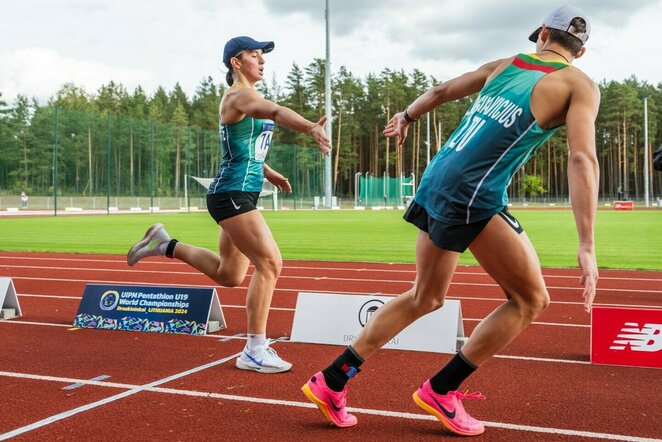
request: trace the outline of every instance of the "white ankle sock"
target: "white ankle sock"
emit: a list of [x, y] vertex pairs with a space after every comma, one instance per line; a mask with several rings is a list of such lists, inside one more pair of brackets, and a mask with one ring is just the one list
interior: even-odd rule
[[[156, 248], [159, 254], [164, 256], [166, 254], [167, 248], [170, 242], [170, 240], [169, 240], [159, 243], [156, 247]], [[173, 255], [174, 257], [174, 252]]]
[[265, 346], [266, 342], [266, 333], [258, 334], [254, 334], [248, 333], [247, 346], [248, 351], [253, 351], [258, 348]]

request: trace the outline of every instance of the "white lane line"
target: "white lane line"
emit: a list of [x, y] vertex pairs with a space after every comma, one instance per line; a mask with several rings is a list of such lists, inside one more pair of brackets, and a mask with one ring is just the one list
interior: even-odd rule
[[230, 336], [221, 336], [219, 340], [219, 342], [225, 342], [236, 339], [241, 338], [246, 336], [246, 334], [244, 333], [237, 333], [237, 334]]
[[[534, 321], [531, 325], [555, 326], [560, 327], [590, 328], [590, 325], [586, 324], [561, 323]], [[282, 307], [270, 307], [270, 311], [296, 312], [294, 308]], [[235, 309], [246, 309], [245, 305], [239, 305], [223, 304], [222, 308]], [[480, 322], [485, 318], [468, 318], [466, 317], [462, 320], [473, 322]], [[56, 298], [61, 298], [56, 296], [28, 295], [20, 295], [18, 296]], [[7, 323], [28, 323], [26, 322], [12, 319], [7, 321]], [[67, 299], [73, 299], [80, 300], [80, 298], [75, 298], [67, 297]], [[35, 325], [41, 325], [44, 323], [31, 323]], [[65, 325], [72, 328], [74, 325]], [[61, 324], [53, 324], [55, 325], [66, 326]], [[581, 303], [577, 303], [582, 305]]]
[[[220, 399], [234, 401], [299, 408], [316, 409], [315, 405], [307, 402], [303, 402], [246, 396], [159, 387], [149, 384], [144, 386], [73, 379], [48, 376], [5, 372], [0, 371], [0, 376], [56, 382], [77, 382], [96, 386], [114, 388], [124, 388], [130, 391], [141, 390], [176, 395], [181, 395], [194, 397]], [[545, 434], [560, 434], [568, 436], [637, 442], [662, 442], [662, 439], [648, 438], [626, 435], [585, 431], [559, 428], [515, 424], [509, 423], [484, 421], [485, 426], [502, 429]], [[425, 414], [419, 414], [366, 408], [348, 407], [349, 412], [360, 414], [394, 418], [428, 421], [436, 421], [435, 417]], [[2, 441], [4, 435], [0, 435]]]
[[[7, 268], [45, 269], [66, 270], [87, 270], [117, 272], [126, 272], [163, 273], [163, 270], [128, 269], [88, 268], [45, 266], [23, 266], [13, 264], [16, 259], [56, 261], [62, 261], [67, 263], [78, 262], [120, 263], [125, 264], [126, 260], [98, 260], [92, 259], [88, 260], [57, 258], [36, 258], [6, 257], [0, 256], [0, 260], [3, 258], [12, 259], [12, 264], [0, 265], [1, 266]], [[399, 270], [375, 268], [374, 269], [343, 267], [292, 266], [285, 264], [283, 270], [295, 269], [293, 270], [330, 271], [341, 271], [363, 273], [367, 272], [386, 273], [392, 274], [397, 273], [402, 273], [415, 275], [416, 270]], [[611, 276], [601, 276], [599, 280], [633, 281], [662, 282], [662, 278], [619, 277]], [[145, 264], [155, 264], [172, 266], [174, 265], [186, 268], [188, 270], [179, 272], [170, 271], [167, 273], [180, 274], [200, 275], [200, 273], [194, 270], [190, 270], [190, 266], [184, 263], [178, 262], [150, 262]], [[570, 279], [580, 279], [579, 273], [575, 275], [566, 275], [546, 274], [543, 268], [543, 276], [547, 278]], [[485, 271], [464, 271], [458, 270], [453, 274], [460, 275], [471, 275], [485, 277], [489, 276]], [[602, 269], [606, 272], [614, 271], [637, 272], [647, 272], [647, 270], [638, 271], [632, 270]], [[298, 276], [293, 276], [281, 275], [280, 277], [296, 278]], [[406, 280], [396, 280], [402, 282], [407, 282], [412, 280], [410, 278]], [[577, 269], [567, 269], [569, 270], [578, 271]]]
[[[124, 269], [92, 268], [48, 266], [28, 266], [2, 265], [3, 268], [22, 269], [34, 270], [81, 271], [101, 273], [121, 273], [144, 274], [162, 274], [164, 270]], [[413, 279], [390, 279], [368, 278], [354, 278], [332, 277], [326, 276], [323, 278], [331, 281], [362, 282], [401, 283], [412, 283]], [[600, 280], [636, 281], [649, 282], [662, 282], [662, 279], [600, 277]], [[308, 276], [286, 275], [281, 274], [278, 279], [320, 280], [320, 276]], [[187, 275], [205, 277], [200, 272], [188, 270], [189, 271], [168, 271], [169, 274], [178, 275]], [[557, 278], [579, 280], [580, 275], [544, 275], [545, 278]], [[487, 286], [499, 286], [494, 283], [452, 282], [452, 284]], [[638, 291], [656, 293], [662, 293], [662, 290], [655, 290], [613, 289], [605, 288], [601, 290], [628, 291]], [[475, 275], [488, 277], [487, 273], [461, 272], [456, 271], [454, 275]], [[341, 270], [339, 269], [312, 268], [320, 271], [337, 270]], [[575, 289], [579, 290], [581, 288], [560, 286], [555, 288]], [[394, 271], [388, 271], [391, 275]], [[353, 269], [347, 269], [349, 272]]]
[[9, 320], [0, 320], [0, 325], [5, 324], [15, 324], [28, 325], [45, 326], [60, 327], [67, 328], [71, 328], [74, 326], [71, 324], [47, 323], [43, 322], [24, 321], [13, 319]]
[[552, 363], [559, 363], [581, 365], [591, 365], [590, 361], [570, 360], [551, 358], [530, 357], [526, 356], [506, 355], [497, 355], [499, 354], [493, 356], [494, 358], [505, 359], [519, 360], [539, 362]]
[[[594, 302], [593, 306], [614, 307], [648, 308], [657, 309], [662, 308], [662, 306], [658, 305], [610, 303], [606, 303]], [[452, 299], [478, 301], [482, 302], [488, 301], [503, 303], [506, 299], [502, 297], [486, 297], [464, 296], [447, 296], [446, 299]], [[399, 295], [399, 293], [394, 294], [379, 292], [373, 293], [341, 291], [336, 291], [332, 294], [358, 295], [371, 296], [389, 296], [394, 297]], [[71, 296], [57, 295], [29, 294], [23, 294], [19, 293], [18, 296], [62, 299], [81, 300], [80, 296], [75, 297]], [[305, 292], [323, 294], [331, 294], [327, 291], [291, 288], [286, 289], [282, 288], [277, 288], [273, 291], [282, 293], [295, 292]], [[571, 301], [558, 301], [552, 300], [550, 304], [571, 305], [584, 306], [583, 302]], [[106, 280], [105, 284], [140, 285], [149, 285], [146, 283], [131, 283], [107, 282]], [[186, 287], [193, 287], [208, 288], [210, 285], [204, 285], [186, 284]], [[247, 290], [247, 287], [236, 287], [231, 289], [227, 289], [220, 287], [221, 290]], [[168, 284], [162, 283], [158, 285], [180, 287], [182, 284]], [[271, 307], [275, 310], [288, 310], [288, 308]], [[39, 278], [20, 278], [23, 279], [31, 279], [44, 280]], [[76, 280], [76, 282], [88, 282], [88, 281]], [[89, 281], [91, 283], [102, 283], [98, 282]]]
[[[140, 386], [135, 386], [131, 389], [115, 395], [53, 416], [41, 420], [0, 435], [0, 441], [8, 439], [12, 437], [18, 436], [69, 417], [118, 400], [157, 386], [224, 363], [239, 356], [241, 352], [227, 357], [174, 375]], [[78, 380], [75, 382], [84, 383], [89, 382], [82, 380]], [[0, 372], [1, 375], [6, 372]]]
[[[101, 284], [116, 284], [120, 283], [126, 285], [156, 285], [152, 282], [134, 281], [98, 280], [94, 280], [71, 278], [47, 278], [41, 277], [9, 276], [15, 280], [29, 280], [46, 281], [69, 282], [79, 282]], [[601, 288], [597, 287], [597, 292], [607, 292], [640, 293], [662, 294], [662, 290], [635, 289]], [[326, 278], [326, 281], [367, 282], [394, 283], [403, 283], [408, 281], [370, 280], [361, 279], [357, 280], [333, 278]], [[487, 287], [494, 287], [499, 288], [500, 286], [495, 283], [485, 283], [451, 282], [451, 285], [458, 286]], [[584, 289], [580, 287], [554, 286], [547, 285], [547, 289], [551, 290], [572, 291], [580, 292]], [[211, 284], [184, 284], [189, 287], [209, 287]], [[160, 283], [157, 285], [168, 286], [180, 286], [183, 284], [165, 283]], [[313, 292], [315, 290], [301, 289], [286, 289], [289, 290], [295, 290]], [[247, 286], [240, 286], [235, 289], [247, 289]], [[296, 279], [308, 279], [315, 280], [315, 278], [297, 278]]]
[[[577, 360], [531, 357], [527, 356], [507, 355], [495, 355], [493, 358], [512, 359], [550, 363], [559, 363], [585, 365], [590, 365], [590, 362]], [[233, 340], [246, 340], [247, 338], [244, 333], [237, 333], [239, 334], [232, 335], [212, 334], [202, 335], [203, 338], [211, 338], [216, 339], [220, 342], [225, 342]], [[83, 330], [78, 328], [73, 329], [71, 325], [64, 324], [42, 323], [11, 320], [9, 321], [0, 321], [0, 326], [4, 323], [8, 324], [10, 323], [24, 325], [35, 325], [72, 328], [72, 330]], [[308, 344], [288, 340], [289, 343], [294, 344]], [[273, 341], [281, 341], [286, 340], [282, 337]]]
[[[85, 384], [77, 382], [63, 387], [63, 390], [71, 390], [79, 388], [85, 385]], [[89, 380], [95, 381], [99, 381], [104, 380], [111, 377], [109, 376], [111, 375], [100, 375]]]

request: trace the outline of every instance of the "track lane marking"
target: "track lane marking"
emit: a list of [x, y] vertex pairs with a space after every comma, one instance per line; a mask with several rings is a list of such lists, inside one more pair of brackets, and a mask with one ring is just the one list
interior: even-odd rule
[[[54, 415], [33, 423], [13, 430], [0, 435], [0, 441], [24, 434], [26, 433], [72, 416], [107, 404], [141, 392], [157, 386], [189, 375], [224, 363], [239, 356], [240, 352], [225, 358], [205, 364], [147, 384], [134, 386], [128, 390], [118, 394]], [[80, 380], [76, 380], [75, 382], [84, 384], [90, 381]], [[103, 386], [103, 381], [92, 381], [100, 384], [92, 384]], [[6, 372], [0, 372], [0, 375], [5, 375]]]
[[[85, 385], [87, 385], [83, 383], [78, 382], [70, 384], [64, 387], [63, 386], [63, 390], [71, 390], [79, 388]], [[111, 377], [110, 375], [102, 375], [89, 379], [92, 381], [101, 381]]]
[[[630, 307], [660, 309], [662, 305], [632, 304], [609, 303], [593, 302], [593, 306], [612, 307]], [[500, 297], [453, 296], [446, 296], [446, 299], [451, 299], [477, 301], [482, 301], [504, 302], [506, 298]], [[81, 296], [52, 295], [19, 293], [17, 295], [23, 297], [35, 297], [61, 299], [80, 300]], [[386, 296], [395, 297], [401, 294], [399, 293], [394, 294], [384, 293], [349, 292], [347, 291], [336, 291], [332, 294], [352, 295], [379, 296]], [[321, 294], [330, 294], [331, 292], [327, 291], [291, 288], [286, 289], [282, 288], [276, 288], [273, 292], [305, 292]], [[549, 304], [584, 306], [583, 302], [573, 301], [556, 301], [552, 300]], [[210, 285], [183, 284], [189, 287], [195, 287], [206, 288]], [[235, 287], [230, 290], [247, 290], [247, 287]], [[181, 286], [181, 284], [172, 284], [162, 283], [163, 286]], [[129, 283], [133, 285], [150, 285], [147, 283]], [[87, 282], [82, 280], [64, 281], [65, 282]], [[102, 282], [105, 284], [120, 284], [117, 282]], [[40, 278], [20, 278], [22, 279], [43, 280]], [[286, 308], [271, 307], [274, 309], [288, 309]]]
[[[45, 281], [68, 282], [75, 282], [101, 284], [145, 285], [157, 285], [153, 282], [135, 281], [96, 280], [72, 278], [51, 278], [18, 276], [7, 276], [15, 280], [28, 280]], [[648, 293], [662, 295], [662, 290], [603, 288], [597, 288], [597, 292]], [[497, 283], [477, 283], [451, 282], [452, 286], [492, 287], [501, 288]], [[549, 286], [545, 287], [549, 290], [570, 291], [583, 292], [583, 287]], [[276, 288], [275, 291], [291, 291], [322, 292], [320, 291], [305, 289], [291, 289]], [[183, 284], [189, 287], [207, 287], [211, 286], [224, 288], [223, 287], [211, 284]], [[171, 283], [157, 283], [161, 286], [181, 286], [182, 283], [177, 284]], [[369, 295], [390, 295], [382, 293], [373, 293], [359, 292], [362, 294]], [[390, 281], [378, 280], [370, 281], [366, 280], [357, 280], [368, 282], [388, 282]], [[233, 289], [247, 289], [247, 286], [238, 286]], [[333, 292], [337, 293], [357, 294], [358, 292]], [[329, 293], [328, 289], [322, 293]], [[296, 278], [300, 280], [305, 278]], [[480, 298], [483, 299], [491, 299], [489, 298]], [[327, 280], [332, 282], [332, 279]]]
[[[342, 271], [362, 273], [366, 272], [405, 273], [415, 275], [416, 270], [412, 270], [375, 268], [370, 269], [364, 268], [340, 267], [296, 266], [284, 265], [283, 269], [319, 270], [320, 271]], [[0, 256], [0, 260], [5, 259], [11, 259], [13, 263], [16, 259], [54, 261], [75, 262], [86, 262], [117, 263], [126, 264], [126, 260], [81, 259], [55, 258], [18, 257], [4, 256]], [[575, 279], [580, 278], [581, 274], [571, 275], [544, 274], [544, 269], [550, 269], [565, 270], [579, 272], [577, 268], [567, 268], [547, 267], [542, 269], [544, 278]], [[601, 276], [599, 280], [633, 281], [662, 282], [662, 278], [637, 278], [609, 276]], [[188, 264], [182, 262], [152, 261], [144, 262], [144, 264], [175, 266], [190, 268]], [[660, 272], [656, 270], [605, 269], [602, 269], [603, 272], [617, 272], [622, 271], [635, 273]], [[20, 266], [9, 264], [0, 264], [3, 267], [28, 268], [32, 267], [62, 269], [75, 269], [77, 268], [65, 267], [37, 266]], [[460, 271], [453, 272], [454, 274], [461, 275], [489, 276], [485, 271]], [[131, 268], [113, 270], [117, 271], [146, 272], [162, 273], [162, 271], [156, 270], [147, 270]], [[194, 274], [201, 274], [196, 271], [191, 270], [183, 272], [173, 272], [171, 273]], [[414, 266], [414, 263], [399, 263], [401, 264]], [[477, 266], [464, 266], [478, 269], [481, 267]], [[88, 270], [91, 268], [81, 268], [81, 270]], [[358, 266], [363, 263], [357, 262]]]
[[[112, 398], [120, 396], [125, 397], [131, 392], [147, 391], [175, 395], [181, 395], [194, 397], [220, 399], [234, 401], [298, 408], [316, 409], [316, 406], [308, 402], [295, 401], [208, 392], [158, 387], [154, 382], [146, 385], [137, 385], [85, 380], [19, 373], [0, 372], [0, 376], [55, 382], [75, 382], [102, 387], [127, 389], [127, 391], [111, 397]], [[486, 427], [517, 431], [578, 437], [636, 442], [662, 442], [662, 439], [648, 438], [626, 435], [559, 428], [524, 425], [500, 422], [483, 421]], [[348, 411], [353, 413], [383, 417], [427, 421], [438, 421], [435, 417], [428, 415], [385, 410], [353, 407], [347, 407]], [[4, 440], [9, 437], [3, 437], [11, 433], [0, 434], [0, 440]], [[155, 381], [160, 384], [165, 382]]]
[[[537, 362], [554, 363], [574, 364], [581, 365], [591, 365], [588, 361], [566, 359], [550, 358], [544, 358], [531, 356], [509, 355], [501, 355], [497, 354], [492, 358], [507, 359], [511, 359], [531, 361]], [[220, 342], [225, 342], [233, 340], [247, 340], [247, 338], [242, 332], [234, 335], [211, 334], [199, 336], [203, 338], [211, 338], [216, 339]], [[70, 327], [70, 325], [65, 324], [45, 323], [41, 323], [22, 321], [17, 321], [11, 320], [4, 323], [12, 323], [22, 325], [50, 326], [53, 327]], [[316, 345], [311, 343], [302, 343], [287, 340], [287, 343], [299, 345], [301, 344]], [[274, 342], [285, 341], [283, 337], [274, 340]], [[0, 326], [2, 326], [3, 322], [0, 320]]]

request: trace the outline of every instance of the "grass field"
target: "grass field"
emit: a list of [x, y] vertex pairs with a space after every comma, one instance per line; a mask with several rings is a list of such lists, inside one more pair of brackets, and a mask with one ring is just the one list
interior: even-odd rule
[[[286, 259], [401, 262], [413, 262], [416, 228], [403, 221], [401, 211], [268, 211], [263, 213]], [[0, 217], [0, 251], [33, 251], [124, 254], [132, 244], [141, 237], [148, 226], [155, 222], [163, 222], [171, 236], [188, 243], [217, 250], [217, 227], [207, 213], [156, 214], [38, 217]], [[662, 269], [662, 211], [598, 211], [596, 227], [596, 246], [600, 268]], [[568, 210], [514, 210], [513, 214], [520, 220], [538, 252], [543, 267], [576, 267], [577, 236], [572, 212]], [[470, 253], [466, 253], [460, 261], [464, 264], [476, 263]]]

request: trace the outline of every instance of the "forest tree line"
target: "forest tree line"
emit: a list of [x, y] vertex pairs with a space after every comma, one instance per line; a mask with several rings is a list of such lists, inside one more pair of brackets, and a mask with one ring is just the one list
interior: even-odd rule
[[[218, 107], [226, 86], [209, 77], [200, 82], [193, 96], [188, 96], [178, 83], [170, 91], [160, 86], [151, 96], [140, 86], [129, 92], [122, 84], [111, 81], [92, 93], [74, 84], [66, 84], [44, 105], [21, 94], [10, 104], [0, 95], [0, 194], [15, 194], [24, 191], [34, 195], [48, 195], [53, 192], [54, 147], [58, 147], [56, 177], [59, 193], [65, 195], [99, 195], [108, 192], [118, 196], [146, 195], [151, 192], [166, 196], [177, 196], [183, 193], [185, 174], [213, 177], [219, 164]], [[409, 73], [387, 69], [361, 79], [342, 66], [332, 78], [333, 145], [332, 162], [334, 195], [354, 196], [354, 174], [368, 172], [374, 176], [414, 175], [418, 181], [427, 163], [427, 138], [429, 133], [431, 156], [446, 141], [475, 97], [470, 97], [440, 106], [427, 117], [423, 116], [410, 127], [408, 139], [402, 147], [381, 135], [386, 122], [439, 80], [416, 69]], [[600, 197], [605, 199], [644, 198], [644, 98], [647, 96], [649, 155], [662, 143], [662, 82], [655, 86], [632, 77], [623, 81], [601, 81], [599, 85], [602, 99], [596, 126], [596, 140], [600, 171]], [[509, 190], [512, 197], [544, 196], [554, 199], [568, 198], [567, 165], [568, 151], [565, 129], [561, 128], [515, 176]], [[324, 60], [317, 59], [304, 68], [294, 63], [282, 85], [275, 78], [258, 83], [257, 87], [264, 97], [294, 110], [314, 122], [324, 114]], [[273, 146], [299, 146], [293, 150], [300, 174], [322, 174], [321, 160], [310, 137], [280, 127], [274, 133]], [[651, 197], [662, 198], [662, 173], [654, 174], [651, 166], [649, 173]]]

